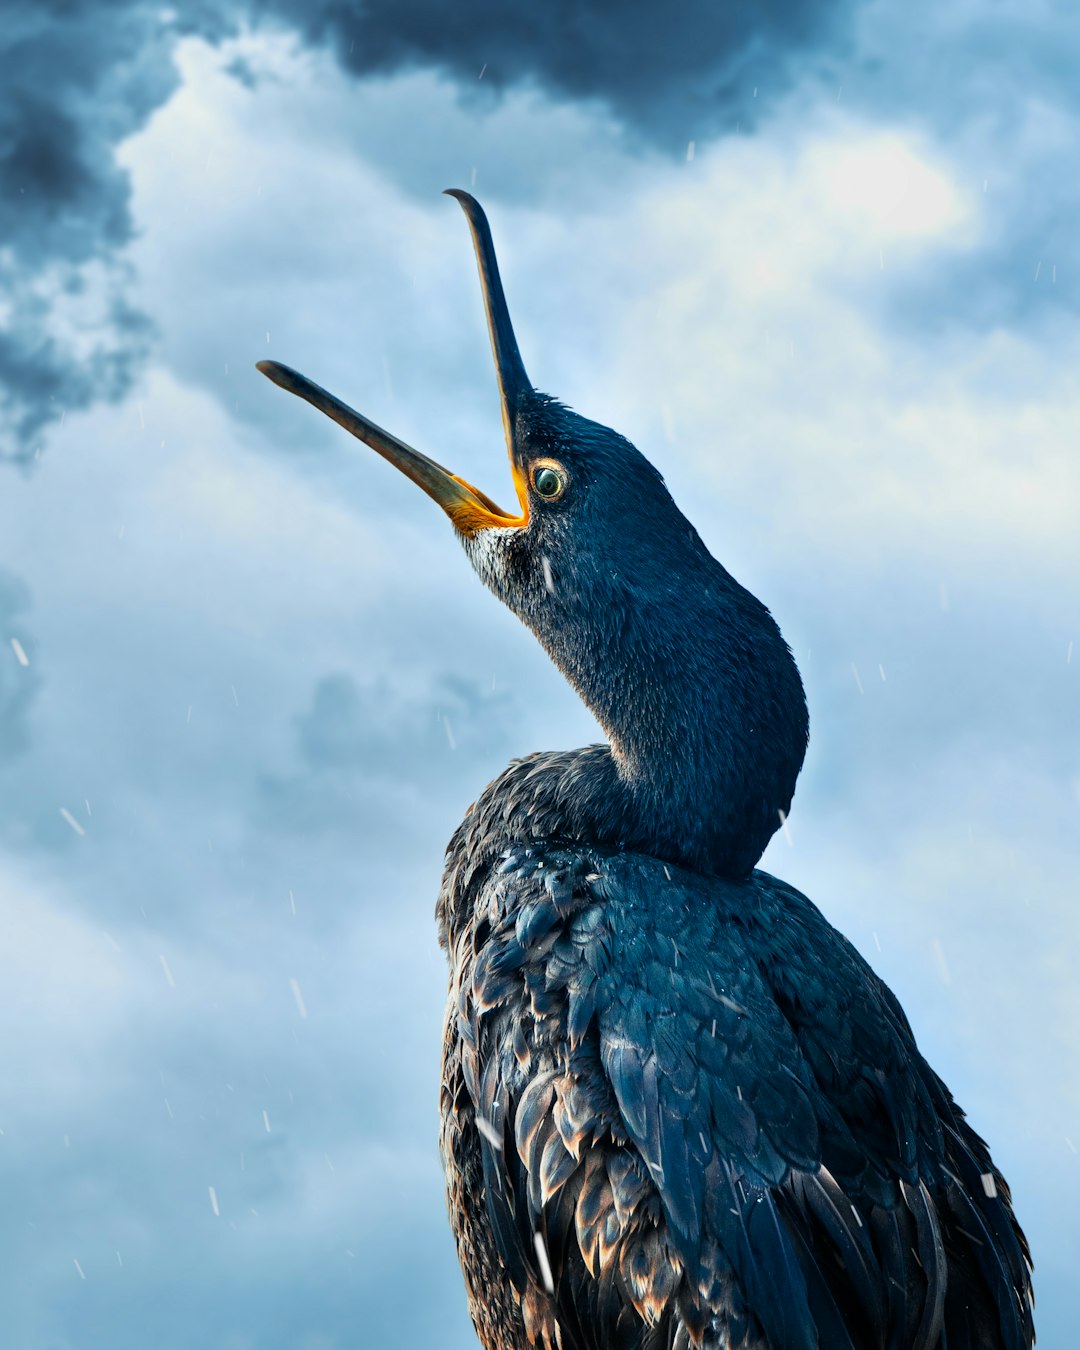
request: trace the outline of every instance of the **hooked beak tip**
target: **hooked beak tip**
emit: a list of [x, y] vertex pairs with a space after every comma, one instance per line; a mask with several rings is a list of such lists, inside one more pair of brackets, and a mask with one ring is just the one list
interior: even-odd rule
[[263, 375], [280, 387], [296, 393], [297, 373], [281, 363], [271, 360], [262, 360], [256, 363], [256, 369]]
[[468, 222], [478, 265], [483, 299], [503, 408], [503, 418], [509, 448], [513, 457], [513, 424], [517, 412], [532, 391], [532, 386], [525, 371], [510, 318], [495, 253], [489, 222], [481, 205], [471, 194], [462, 189], [452, 188], [443, 190], [461, 205]]

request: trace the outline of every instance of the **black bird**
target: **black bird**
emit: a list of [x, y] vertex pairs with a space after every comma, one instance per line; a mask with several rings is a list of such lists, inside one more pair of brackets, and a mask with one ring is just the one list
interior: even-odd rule
[[518, 506], [513, 513], [283, 365], [261, 362], [262, 373], [320, 408], [410, 477], [447, 512], [479, 577], [527, 624], [602, 725], [608, 743], [515, 760], [473, 804], [449, 845], [437, 915], [451, 970], [441, 1090], [443, 1152], [451, 1217], [473, 1322], [486, 1350], [1021, 1350], [1034, 1344], [1029, 1253], [1003, 1178], [946, 1087], [921, 1056], [898, 1000], [805, 896], [754, 866], [789, 807], [807, 743], [807, 710], [797, 666], [768, 610], [713, 559], [652, 466], [628, 441], [531, 387], [512, 331], [486, 216], [471, 195], [453, 190], [468, 219], [477, 253]]

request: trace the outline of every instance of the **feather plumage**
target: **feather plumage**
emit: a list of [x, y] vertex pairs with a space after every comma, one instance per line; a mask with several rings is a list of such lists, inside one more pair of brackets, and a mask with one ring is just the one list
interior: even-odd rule
[[[920, 1053], [894, 998], [848, 943], [792, 888], [760, 871], [741, 881], [699, 875], [643, 856], [526, 839], [501, 857], [503, 812], [522, 790], [534, 799], [542, 784], [545, 756], [511, 768], [476, 805], [451, 846], [441, 909], [452, 950], [466, 954], [454, 982], [485, 993], [467, 1002], [471, 1021], [462, 1036], [457, 1013], [448, 1021], [445, 1100], [466, 1101], [444, 1124], [449, 1156], [478, 1147], [485, 1177], [484, 1215], [455, 1225], [475, 1307], [489, 1296], [482, 1272], [502, 1262], [515, 1292], [546, 1305], [565, 1347], [669, 1350], [716, 1345], [745, 1350], [955, 1350], [977, 1303], [982, 1346], [1018, 1350], [1031, 1344], [1028, 1264], [1005, 1187], [972, 1186], [989, 1165], [984, 1147]], [[481, 1334], [489, 1350], [521, 1350], [529, 1344], [522, 1313]], [[476, 1115], [503, 1104], [509, 1148], [495, 1150], [475, 1127]], [[499, 914], [479, 955], [467, 939], [477, 912], [489, 913], [495, 888]], [[536, 1232], [545, 1233], [554, 1289], [548, 1294], [534, 1245]], [[476, 1045], [480, 1100], [471, 1100], [465, 1063]], [[461, 893], [453, 879], [470, 875], [472, 891]], [[536, 989], [545, 994], [544, 1015], [535, 1014]], [[554, 756], [551, 772], [565, 774], [564, 756]]]

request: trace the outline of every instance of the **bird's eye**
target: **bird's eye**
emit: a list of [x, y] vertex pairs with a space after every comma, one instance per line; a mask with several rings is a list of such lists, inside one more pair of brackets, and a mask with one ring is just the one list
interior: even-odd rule
[[549, 464], [542, 464], [535, 468], [533, 476], [534, 487], [539, 495], [549, 500], [554, 500], [560, 497], [566, 489], [566, 475], [562, 470]]

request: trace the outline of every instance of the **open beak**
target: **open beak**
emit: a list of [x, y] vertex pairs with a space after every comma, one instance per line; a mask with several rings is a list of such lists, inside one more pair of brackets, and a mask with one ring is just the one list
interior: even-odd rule
[[461, 534], [471, 536], [486, 528], [522, 527], [528, 523], [528, 495], [524, 474], [515, 454], [514, 427], [517, 410], [531, 389], [516, 343], [497, 266], [489, 225], [480, 204], [463, 190], [447, 190], [462, 205], [469, 223], [476, 252], [502, 403], [503, 422], [519, 506], [518, 515], [501, 510], [486, 494], [380, 427], [295, 370], [275, 361], [260, 361], [256, 368], [279, 386], [309, 402], [394, 465], [440, 505]]

